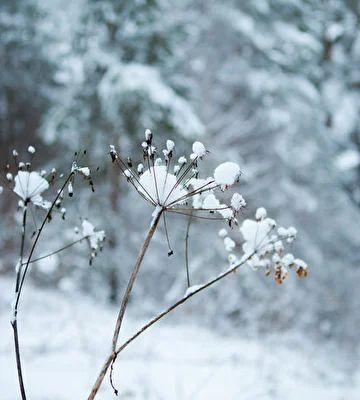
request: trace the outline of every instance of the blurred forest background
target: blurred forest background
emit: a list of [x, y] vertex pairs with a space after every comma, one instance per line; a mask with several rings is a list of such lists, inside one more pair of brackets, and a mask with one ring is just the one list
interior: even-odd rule
[[[86, 0], [1, 0], [0, 5], [0, 160], [5, 165], [13, 148], [25, 152], [29, 143], [37, 148], [36, 167], [68, 169], [75, 151], [87, 149], [87, 164], [101, 170], [94, 176], [95, 196], [86, 188], [77, 188], [75, 206], [70, 208], [60, 234], [50, 225], [43, 253], [66, 243], [68, 233], [81, 217], [88, 217], [94, 224], [107, 232], [107, 242], [102, 256], [90, 268], [81, 249], [74, 249], [43, 266], [34, 264], [32, 279], [35, 284], [90, 294], [103, 302], [118, 303], [149, 217], [149, 211], [128, 189], [108, 159], [108, 144], [117, 144], [124, 156], [131, 155], [140, 143], [146, 128], [152, 129], [159, 146], [169, 138], [175, 140], [178, 156], [197, 138], [211, 151], [212, 164], [230, 159], [239, 163], [244, 174], [239, 189], [247, 201], [249, 216], [261, 205], [282, 224], [296, 226], [299, 232], [296, 251], [311, 267], [309, 280], [298, 282], [291, 278], [281, 288], [257, 272], [246, 270], [192, 302], [191, 315], [182, 313], [180, 318], [193, 319], [203, 325], [242, 335], [294, 331], [317, 340], [332, 339], [353, 353], [353, 362], [357, 360], [360, 313], [359, 281], [360, 276], [360, 3], [356, 0], [262, 0], [252, 1], [164, 0], [104, 1]], [[168, 223], [175, 256], [168, 258], [162, 235], [157, 235], [135, 291], [130, 312], [139, 316], [152, 314], [185, 291], [184, 256], [185, 220], [175, 218]], [[222, 270], [227, 260], [215, 228], [212, 234], [205, 223], [197, 221], [191, 227], [190, 262], [192, 281], [198, 283]], [[4, 192], [0, 202], [0, 277], [13, 275], [14, 257], [17, 253], [19, 234], [13, 227], [16, 206], [11, 194]]]

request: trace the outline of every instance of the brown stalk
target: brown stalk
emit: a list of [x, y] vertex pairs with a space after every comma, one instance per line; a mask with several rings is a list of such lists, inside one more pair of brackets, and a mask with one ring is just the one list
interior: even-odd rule
[[133, 269], [124, 294], [116, 322], [112, 342], [112, 352], [107, 358], [103, 366], [88, 398], [88, 400], [94, 399], [100, 387], [108, 369], [111, 364], [117, 356], [115, 352], [118, 339], [123, 319], [130, 297], [132, 290], [143, 260], [152, 238], [156, 230], [161, 217], [164, 210], [160, 209], [154, 217], [149, 230], [148, 231], [143, 244], [138, 255], [136, 262]]
[[93, 400], [95, 397], [100, 387], [109, 367], [116, 359], [121, 352], [132, 343], [135, 339], [141, 335], [148, 329], [157, 322], [198, 293], [210, 287], [227, 276], [237, 271], [237, 269], [244, 265], [256, 252], [256, 251], [244, 258], [237, 264], [227, 270], [216, 277], [211, 279], [210, 280], [193, 291], [190, 292], [153, 318], [144, 325], [133, 335], [128, 339], [119, 347], [110, 354], [105, 362], [95, 383], [87, 400]]

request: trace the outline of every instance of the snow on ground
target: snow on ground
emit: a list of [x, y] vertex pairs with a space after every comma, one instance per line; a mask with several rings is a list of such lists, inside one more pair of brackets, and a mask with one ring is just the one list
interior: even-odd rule
[[[339, 369], [335, 369], [336, 363], [325, 358], [325, 354], [335, 352], [319, 349], [317, 345], [301, 344], [298, 339], [277, 337], [271, 339], [243, 338], [240, 331], [236, 336], [225, 337], [196, 326], [172, 325], [166, 319], [127, 348], [116, 364], [115, 379], [122, 399], [151, 400], [211, 400], [215, 399], [268, 400], [326, 400], [358, 400], [359, 389], [347, 382], [347, 375]], [[19, 322], [24, 361], [26, 385], [30, 400], [72, 400], [85, 399], [109, 347], [116, 311], [82, 295], [33, 287], [26, 285]], [[19, 398], [17, 387], [10, 326], [10, 295], [11, 283], [8, 279], [0, 278], [0, 384], [0, 400], [15, 400]], [[106, 379], [98, 400], [106, 400], [115, 398]], [[142, 321], [126, 320], [124, 325], [127, 336], [139, 326]]]

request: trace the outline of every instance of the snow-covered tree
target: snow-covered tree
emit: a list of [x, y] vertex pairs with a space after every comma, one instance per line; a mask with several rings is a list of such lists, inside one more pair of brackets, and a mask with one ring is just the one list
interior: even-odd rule
[[[186, 97], [186, 85], [177, 83], [180, 75], [176, 69], [179, 47], [185, 35], [183, 24], [174, 11], [174, 6], [167, 1], [157, 0], [134, 2], [107, 1], [89, 1], [80, 14], [77, 28], [73, 35], [71, 49], [63, 54], [62, 74], [66, 88], [63, 93], [61, 99], [48, 114], [43, 126], [43, 131], [46, 139], [51, 142], [58, 142], [72, 149], [85, 148], [91, 153], [93, 162], [101, 167], [99, 174], [107, 174], [111, 183], [101, 180], [97, 188], [105, 195], [99, 203], [99, 215], [104, 205], [104, 197], [108, 199], [109, 211], [106, 215], [109, 245], [117, 255], [129, 250], [129, 236], [127, 230], [132, 229], [135, 233], [139, 227], [129, 226], [126, 221], [122, 230], [114, 223], [114, 216], [121, 212], [127, 215], [127, 209], [121, 207], [121, 198], [127, 195], [127, 189], [121, 190], [118, 178], [111, 169], [107, 172], [103, 160], [110, 142], [120, 146], [120, 152], [130, 151], [133, 141], [128, 140], [140, 136], [146, 127], [154, 127], [161, 137], [182, 138], [183, 142], [194, 135], [202, 135], [204, 130], [203, 126]], [[114, 300], [118, 292], [117, 274], [122, 274], [115, 262], [111, 261], [103, 270], [107, 271], [111, 292], [110, 297]], [[108, 260], [116, 260], [116, 255]], [[82, 209], [86, 212], [86, 206]]]
[[44, 114], [48, 109], [54, 84], [53, 75], [55, 68], [47, 53], [48, 47], [51, 43], [51, 38], [42, 31], [39, 27], [44, 16], [35, 1], [5, 0], [0, 3], [0, 29], [1, 33], [0, 48], [0, 66], [1, 70], [0, 83], [0, 154], [2, 159], [6, 158], [5, 145], [22, 145], [25, 138], [32, 141], [36, 137], [37, 142], [42, 139], [36, 133]]

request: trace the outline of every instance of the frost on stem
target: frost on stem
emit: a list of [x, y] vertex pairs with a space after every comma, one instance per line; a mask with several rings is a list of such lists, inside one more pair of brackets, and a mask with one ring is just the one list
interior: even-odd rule
[[[272, 219], [267, 217], [266, 209], [262, 207], [256, 210], [255, 220], [245, 219], [239, 229], [243, 238], [242, 248], [243, 252], [242, 258], [249, 257], [247, 264], [254, 269], [262, 269], [266, 276], [272, 277], [277, 283], [282, 284], [287, 277], [289, 268], [295, 270], [296, 274], [299, 278], [308, 276], [308, 266], [303, 260], [297, 259], [290, 253], [285, 253], [285, 244], [290, 244], [295, 240], [297, 233], [296, 229], [293, 227], [286, 228], [280, 227], [276, 230], [277, 223]], [[223, 229], [219, 232], [219, 236], [223, 238], [224, 242], [225, 248], [230, 253], [228, 257], [230, 266], [239, 262], [238, 258], [235, 254], [231, 253], [235, 247], [235, 243], [228, 235], [227, 231]]]
[[193, 285], [189, 287], [188, 287], [184, 295], [184, 297], [187, 297], [195, 292], [200, 288], [201, 288], [202, 285]]

